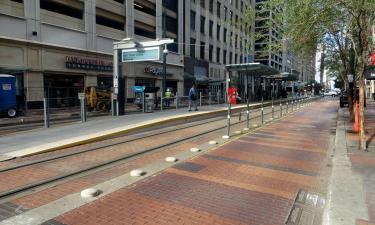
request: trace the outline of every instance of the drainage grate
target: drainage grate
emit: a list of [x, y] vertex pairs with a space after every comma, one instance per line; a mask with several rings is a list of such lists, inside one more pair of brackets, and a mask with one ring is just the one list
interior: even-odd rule
[[52, 220], [54, 219], [50, 220], [49, 220], [39, 225], [66, 225], [56, 220]]
[[176, 165], [173, 166], [173, 168], [174, 168], [187, 171], [196, 173], [197, 172], [198, 172], [206, 167], [206, 166], [199, 164], [188, 162], [183, 162], [185, 163], [180, 163]]
[[323, 210], [326, 202], [325, 199], [321, 194], [300, 189], [296, 197], [294, 204], [285, 224], [288, 225], [320, 225], [322, 222]]
[[7, 202], [5, 203], [0, 204], [0, 221], [15, 216], [24, 212], [28, 210], [22, 207], [17, 205], [10, 202]]

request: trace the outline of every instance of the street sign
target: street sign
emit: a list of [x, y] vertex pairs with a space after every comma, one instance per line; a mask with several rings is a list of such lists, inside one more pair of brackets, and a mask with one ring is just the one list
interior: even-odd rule
[[155, 46], [155, 47], [136, 48], [128, 49], [122, 49], [122, 62], [127, 62], [146, 61], [155, 61], [160, 60], [160, 48], [159, 46]]
[[78, 99], [83, 100], [85, 97], [85, 93], [81, 92], [79, 92], [78, 95]]

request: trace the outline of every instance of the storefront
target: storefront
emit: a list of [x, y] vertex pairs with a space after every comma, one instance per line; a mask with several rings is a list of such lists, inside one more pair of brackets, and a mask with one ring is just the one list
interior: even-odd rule
[[24, 42], [6, 40], [6, 41], [0, 40], [0, 73], [16, 75], [17, 99], [19, 103], [23, 101], [24, 108], [30, 109], [43, 107], [43, 97], [51, 98], [50, 107], [67, 107], [76, 106], [78, 103], [77, 97], [79, 92], [83, 91], [85, 87], [92, 86], [98, 86], [102, 84], [109, 89], [112, 85], [112, 55], [100, 54], [40, 44], [32, 44]]

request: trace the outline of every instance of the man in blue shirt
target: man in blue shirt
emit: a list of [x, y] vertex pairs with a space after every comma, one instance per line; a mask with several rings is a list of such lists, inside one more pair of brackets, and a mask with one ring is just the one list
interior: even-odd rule
[[197, 92], [195, 88], [195, 84], [194, 82], [190, 90], [189, 91], [189, 96], [188, 94], [189, 102], [189, 111], [191, 111], [192, 104], [194, 107], [196, 112], [197, 110], [198, 112], [197, 105]]

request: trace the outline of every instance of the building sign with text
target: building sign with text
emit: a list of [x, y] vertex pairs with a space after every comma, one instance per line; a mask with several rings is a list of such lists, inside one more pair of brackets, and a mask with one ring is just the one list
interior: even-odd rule
[[84, 58], [72, 56], [66, 56], [65, 59], [65, 64], [66, 68], [73, 69], [85, 70], [89, 70], [107, 72], [112, 72], [113, 70], [113, 62], [109, 61], [106, 61], [98, 59], [94, 59]]

